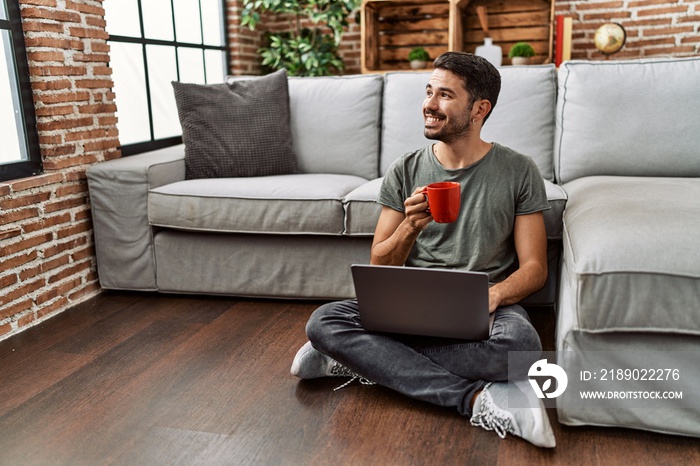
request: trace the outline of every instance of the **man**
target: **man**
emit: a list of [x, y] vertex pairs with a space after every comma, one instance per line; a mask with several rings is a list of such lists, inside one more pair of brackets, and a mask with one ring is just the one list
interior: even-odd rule
[[[489, 311], [495, 313], [491, 337], [484, 341], [465, 341], [372, 333], [363, 329], [355, 301], [329, 303], [316, 310], [307, 324], [308, 343], [299, 350], [292, 365], [291, 373], [303, 379], [331, 376], [350, 376], [366, 384], [377, 383], [409, 396], [443, 406], [451, 406], [470, 418], [472, 424], [496, 431], [503, 439], [507, 431], [540, 446], [554, 447], [555, 440], [544, 408], [529, 385], [508, 383], [508, 351], [530, 351], [539, 356], [541, 343], [524, 310], [515, 303], [542, 287], [547, 277], [546, 238], [542, 211], [549, 208], [542, 179], [533, 160], [505, 147], [481, 140], [481, 129], [496, 104], [500, 88], [500, 74], [486, 59], [466, 53], [448, 52], [437, 58], [427, 86], [423, 107], [425, 136], [438, 142], [415, 152], [406, 154], [392, 165], [385, 176], [378, 201], [382, 206], [371, 251], [371, 264], [451, 268], [487, 272], [490, 278]], [[462, 188], [462, 204], [458, 221], [448, 224], [437, 224], [430, 215], [423, 191], [426, 185], [436, 181], [458, 181]], [[532, 358], [523, 370], [538, 358]]]

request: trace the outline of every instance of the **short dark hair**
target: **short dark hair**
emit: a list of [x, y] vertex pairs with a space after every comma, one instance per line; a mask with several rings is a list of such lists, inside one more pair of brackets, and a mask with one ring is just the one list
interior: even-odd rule
[[451, 72], [460, 77], [464, 80], [464, 86], [470, 96], [470, 107], [476, 100], [485, 99], [491, 103], [491, 111], [485, 116], [484, 121], [490, 116], [491, 112], [496, 105], [501, 87], [501, 77], [499, 72], [489, 61], [482, 57], [470, 53], [453, 51], [444, 53], [435, 59], [433, 65], [435, 69], [443, 69]]

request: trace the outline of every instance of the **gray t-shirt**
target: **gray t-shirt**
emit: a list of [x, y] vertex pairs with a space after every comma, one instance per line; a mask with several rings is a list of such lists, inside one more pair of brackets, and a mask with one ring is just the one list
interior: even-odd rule
[[432, 145], [405, 155], [393, 163], [386, 173], [377, 202], [398, 211], [405, 212], [404, 202], [417, 187], [440, 181], [454, 181], [460, 183], [462, 192], [460, 212], [457, 221], [447, 224], [432, 222], [420, 233], [406, 261], [406, 266], [423, 267], [435, 267], [487, 272], [492, 283], [502, 281], [512, 272], [517, 261], [513, 237], [515, 216], [549, 209], [544, 183], [539, 171], [532, 159], [495, 143], [485, 157], [471, 166], [459, 169], [446, 169], [439, 162], [432, 149]]

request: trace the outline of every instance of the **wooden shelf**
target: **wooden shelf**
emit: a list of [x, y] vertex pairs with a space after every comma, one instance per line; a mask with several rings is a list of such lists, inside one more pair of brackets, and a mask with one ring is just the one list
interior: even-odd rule
[[531, 59], [533, 64], [549, 63], [553, 61], [554, 0], [511, 0], [489, 1], [477, 0], [472, 2], [464, 9], [463, 28], [463, 41], [462, 50], [473, 53], [478, 45], [482, 45], [484, 41], [484, 34], [477, 16], [476, 7], [482, 5], [487, 8], [488, 18], [489, 34], [495, 45], [499, 45], [503, 51], [503, 65], [510, 65], [510, 60], [507, 55], [512, 45], [523, 40], [533, 46], [537, 55]]
[[362, 57], [362, 71], [366, 73], [409, 69], [408, 54], [413, 48], [422, 47], [434, 58], [448, 50], [461, 50], [463, 42], [462, 9], [470, 2], [466, 0], [417, 1], [409, 0], [398, 1], [386, 0], [363, 0], [361, 13]]
[[476, 47], [484, 43], [484, 35], [475, 8], [480, 5], [487, 6], [489, 34], [497, 45], [502, 47], [504, 54], [504, 64], [509, 64], [508, 51], [515, 42], [526, 41], [532, 44], [537, 54], [533, 59], [534, 63], [552, 62], [553, 0], [503, 0], [499, 1], [477, 0], [439, 0], [427, 1], [401, 0], [363, 0], [361, 12], [361, 65], [363, 73], [371, 73], [410, 69], [408, 54], [414, 47], [424, 47], [432, 59], [447, 51], [463, 51], [474, 52]]

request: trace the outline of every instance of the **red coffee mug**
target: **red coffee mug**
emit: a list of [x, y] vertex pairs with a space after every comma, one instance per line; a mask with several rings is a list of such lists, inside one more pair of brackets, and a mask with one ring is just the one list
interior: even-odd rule
[[455, 182], [436, 182], [427, 186], [424, 193], [426, 195], [429, 206], [429, 212], [437, 223], [449, 223], [454, 222], [457, 218], [459, 213], [461, 201], [461, 187], [459, 183]]

